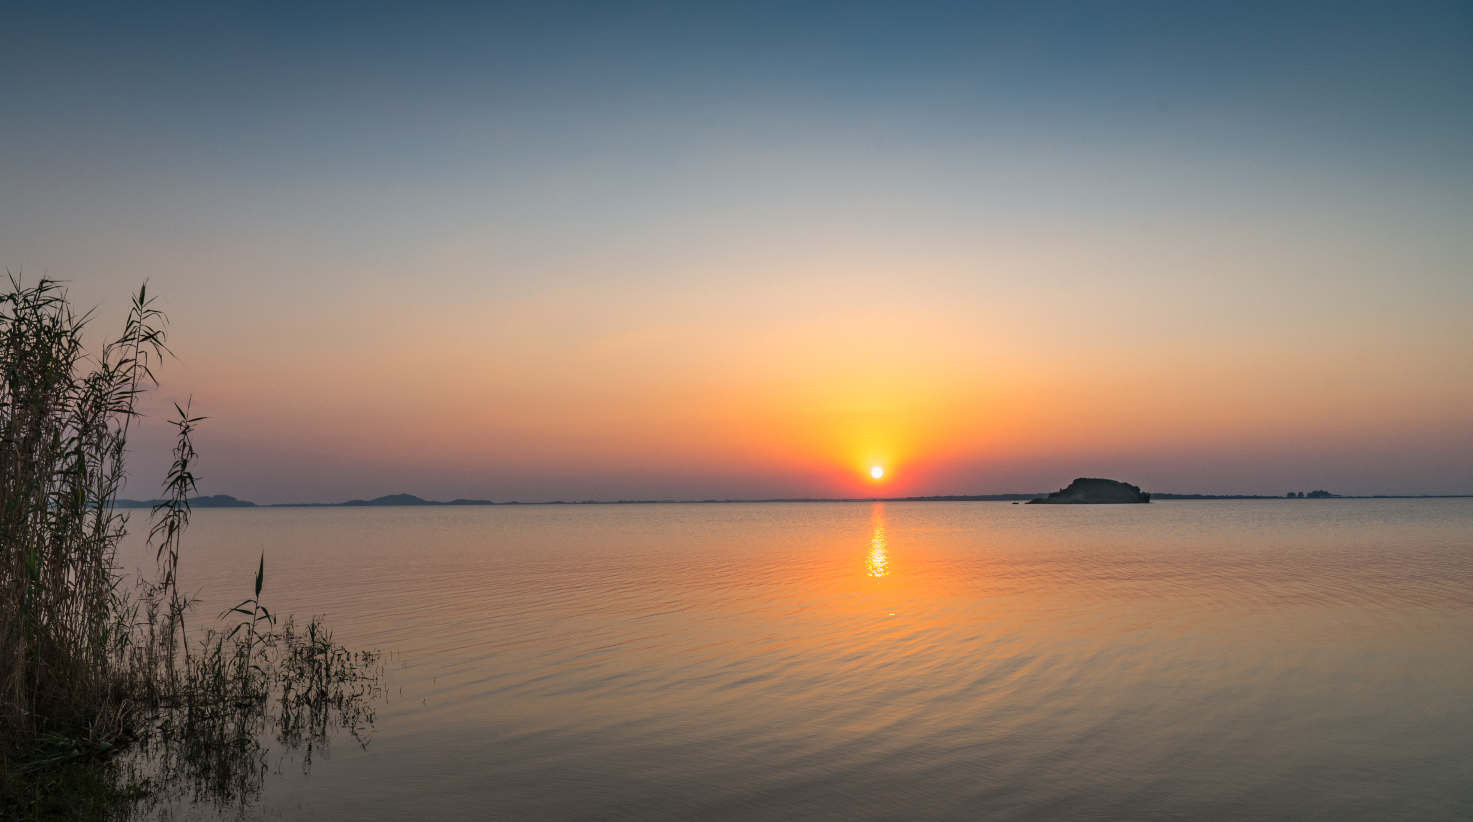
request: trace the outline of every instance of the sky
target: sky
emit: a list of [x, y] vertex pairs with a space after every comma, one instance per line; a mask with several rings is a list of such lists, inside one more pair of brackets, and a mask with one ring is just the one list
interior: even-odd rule
[[396, 493], [503, 501], [889, 496], [1050, 491], [1080, 476], [1105, 476], [1175, 493], [1471, 494], [1473, 485], [1473, 7], [1466, 3], [1024, 3], [460, 4], [290, 3], [92, 4], [9, 2], [1, 6], [0, 264], [26, 280], [57, 278], [93, 317], [89, 338], [98, 344], [120, 327], [130, 294], [145, 282], [169, 316], [172, 352], [132, 441], [130, 498], [155, 497], [168, 465], [170, 404], [190, 400], [199, 415], [200, 491], [262, 502], [331, 502]]

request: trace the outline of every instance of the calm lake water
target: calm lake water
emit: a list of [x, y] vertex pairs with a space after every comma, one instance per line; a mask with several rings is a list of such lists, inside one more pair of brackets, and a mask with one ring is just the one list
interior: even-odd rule
[[[326, 614], [339, 642], [392, 652], [369, 745], [340, 737], [304, 771], [301, 752], [271, 749], [272, 776], [243, 818], [363, 820], [442, 819], [571, 820], [1244, 820], [1465, 820], [1473, 818], [1473, 500], [1174, 501], [1135, 506], [1030, 506], [1001, 503], [859, 503], [198, 510], [186, 540], [182, 587], [200, 590], [199, 622], [249, 596], [260, 552], [266, 552], [265, 603], [280, 613]], [[130, 568], [145, 563], [136, 540], [125, 555]], [[177, 807], [169, 815], [210, 817], [210, 809]]]

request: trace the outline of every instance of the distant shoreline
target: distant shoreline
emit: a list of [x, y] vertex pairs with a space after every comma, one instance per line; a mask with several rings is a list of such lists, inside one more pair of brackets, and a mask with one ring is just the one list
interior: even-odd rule
[[[1183, 501], [1208, 500], [1288, 500], [1283, 496], [1243, 495], [1185, 495], [1151, 492], [1152, 500]], [[1425, 494], [1421, 495], [1335, 495], [1323, 498], [1303, 498], [1295, 501], [1307, 502], [1343, 499], [1440, 499], [1473, 498], [1473, 494], [1451, 495], [1436, 495]]]
[[[900, 497], [810, 498], [664, 500], [600, 500], [524, 502], [519, 501], [495, 502], [488, 500], [457, 499], [449, 502], [433, 501], [402, 494], [370, 500], [353, 500], [341, 503], [281, 503], [260, 505], [225, 495], [190, 499], [192, 508], [314, 508], [337, 507], [415, 507], [561, 505], [725, 504], [760, 503], [906, 502], [971, 502], [975, 501], [1020, 502], [1048, 497], [1047, 493], [1021, 494], [951, 495]], [[1284, 496], [1178, 494], [1151, 492], [1152, 500], [1172, 501], [1257, 500], [1286, 500]], [[1341, 499], [1446, 499], [1473, 498], [1473, 494], [1456, 495], [1337, 495], [1316, 500], [1312, 499], [1294, 500], [1305, 502]], [[121, 499], [115, 501], [115, 507], [125, 509], [149, 509], [163, 501], [159, 500], [146, 501]]]

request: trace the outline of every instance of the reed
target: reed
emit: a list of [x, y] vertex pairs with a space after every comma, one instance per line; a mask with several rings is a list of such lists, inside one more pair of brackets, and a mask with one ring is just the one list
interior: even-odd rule
[[273, 739], [284, 750], [303, 750], [301, 768], [310, 770], [314, 752], [327, 748], [334, 733], [346, 733], [365, 748], [375, 715], [374, 703], [383, 696], [379, 681], [383, 671], [382, 656], [372, 651], [352, 652], [334, 642], [330, 631], [315, 617], [301, 630], [290, 617], [278, 628], [256, 609], [241, 609], [248, 616], [232, 631], [207, 631], [197, 651], [181, 669], [181, 685], [149, 714], [149, 727], [140, 741], [147, 767], [141, 773], [149, 787], [148, 802], [166, 802], [183, 797], [191, 802], [212, 804], [220, 809], [247, 804], [258, 796], [269, 770], [265, 744]]
[[[290, 617], [281, 629], [261, 598], [266, 576], [263, 552], [251, 597], [223, 614], [235, 625], [199, 631], [198, 647], [191, 651], [184, 621], [194, 603], [177, 587], [182, 538], [191, 517], [189, 498], [196, 493], [194, 432], [203, 418], [176, 404], [174, 457], [163, 502], [154, 507], [148, 542], [156, 550], [157, 576], [126, 592], [115, 558], [128, 518], [113, 507], [125, 481], [126, 438], [142, 392], [155, 381], [153, 369], [167, 353], [164, 318], [142, 287], [132, 301], [122, 334], [89, 357], [81, 339], [89, 317], [74, 313], [58, 283], [44, 279], [30, 287], [11, 276], [9, 294], [0, 295], [0, 818], [50, 818], [54, 809], [67, 818], [105, 818], [125, 813], [138, 799], [186, 791], [219, 804], [251, 798], [264, 778], [259, 740], [271, 729], [285, 747], [320, 746], [334, 729], [360, 735], [372, 721], [381, 663], [376, 653], [346, 651], [316, 618], [300, 633]], [[131, 744], [132, 766], [120, 769], [113, 757]]]
[[122, 335], [91, 358], [86, 355], [82, 337], [88, 316], [74, 314], [60, 286], [48, 279], [26, 288], [12, 275], [10, 293], [0, 296], [0, 553], [0, 727], [9, 742], [82, 726], [94, 737], [115, 734], [125, 709], [119, 672], [132, 637], [127, 598], [120, 591], [114, 556], [126, 529], [126, 516], [114, 511], [113, 503], [124, 482], [124, 458], [129, 423], [137, 416], [136, 401], [146, 384], [154, 382], [152, 367], [165, 353], [164, 320], [142, 288], [133, 299]]

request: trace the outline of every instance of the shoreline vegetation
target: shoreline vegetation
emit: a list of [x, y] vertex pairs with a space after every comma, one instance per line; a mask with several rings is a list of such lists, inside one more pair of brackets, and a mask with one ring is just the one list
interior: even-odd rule
[[133, 580], [117, 565], [117, 548], [128, 532], [129, 514], [118, 510], [117, 495], [126, 482], [127, 435], [141, 395], [157, 383], [152, 370], [165, 358], [165, 319], [140, 287], [120, 337], [90, 355], [82, 342], [88, 315], [74, 313], [61, 286], [44, 278], [30, 287], [11, 274], [9, 294], [0, 295], [0, 819], [124, 819], [136, 811], [176, 802], [212, 803], [220, 810], [251, 804], [264, 786], [268, 738], [287, 751], [307, 746], [304, 765], [340, 731], [366, 745], [382, 670], [381, 654], [344, 649], [317, 617], [300, 629], [291, 616], [280, 623], [262, 600], [266, 573], [264, 552], [255, 575], [253, 595], [204, 625], [194, 623], [194, 600], [178, 586], [182, 543], [197, 495], [191, 437], [202, 418], [175, 404], [176, 444], [163, 498], [150, 503], [148, 545], [156, 551], [156, 578]]
[[[353, 500], [341, 503], [285, 503], [259, 504], [226, 495], [194, 497], [189, 500], [191, 508], [306, 508], [351, 507], [569, 505], [688, 504], [795, 503], [872, 502], [925, 502], [1026, 501], [1046, 498], [1050, 494], [1041, 492], [976, 495], [950, 495], [889, 497], [730, 499], [700, 499], [592, 500], [524, 502], [459, 499], [448, 502], [426, 500], [407, 494], [399, 494], [368, 500]], [[1190, 501], [1195, 500], [1285, 500], [1285, 495], [1244, 495], [1182, 494], [1162, 492], [1146, 492], [1152, 500]], [[1323, 496], [1302, 496], [1298, 499], [1452, 499], [1473, 498], [1473, 494], [1344, 495], [1327, 494]], [[162, 501], [118, 499], [115, 504], [116, 508], [152, 509]]]

